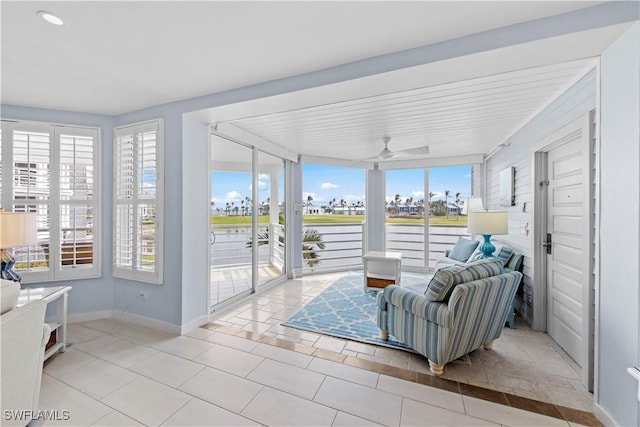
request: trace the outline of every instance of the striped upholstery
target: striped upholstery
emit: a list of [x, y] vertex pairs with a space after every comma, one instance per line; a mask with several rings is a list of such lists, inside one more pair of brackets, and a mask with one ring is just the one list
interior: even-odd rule
[[393, 285], [386, 288], [377, 295], [378, 308], [377, 319], [379, 327], [435, 363], [443, 365], [464, 355], [499, 337], [512, 306], [513, 299], [522, 276], [520, 272], [514, 271], [462, 283], [454, 287], [448, 303], [431, 301], [425, 296], [407, 289]]
[[513, 250], [507, 247], [503, 247], [500, 251], [496, 256], [502, 260], [503, 260], [504, 265], [506, 265], [510, 259], [513, 254]]
[[514, 253], [505, 265], [505, 268], [509, 271], [518, 271], [522, 272], [522, 266], [524, 257], [522, 254], [516, 253], [514, 251]]
[[455, 265], [439, 269], [435, 273], [426, 290], [425, 296], [432, 301], [446, 301], [449, 297], [455, 286], [462, 283], [485, 278], [500, 274], [504, 271], [503, 264], [500, 260], [490, 258], [477, 261], [464, 265]]

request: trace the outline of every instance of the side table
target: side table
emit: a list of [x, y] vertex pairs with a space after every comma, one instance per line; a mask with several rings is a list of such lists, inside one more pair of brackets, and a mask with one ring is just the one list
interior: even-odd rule
[[47, 307], [55, 302], [55, 317], [53, 322], [48, 322], [52, 332], [52, 336], [55, 336], [55, 343], [45, 350], [44, 359], [45, 361], [55, 353], [66, 351], [67, 339], [67, 305], [68, 293], [72, 288], [69, 286], [56, 286], [58, 287], [36, 288], [26, 288], [21, 290], [17, 305], [21, 306], [33, 301], [43, 299], [47, 302]]
[[389, 252], [371, 251], [363, 255], [364, 279], [364, 289], [365, 293], [369, 289], [375, 289], [380, 290], [391, 284], [400, 284], [402, 254], [398, 252]]

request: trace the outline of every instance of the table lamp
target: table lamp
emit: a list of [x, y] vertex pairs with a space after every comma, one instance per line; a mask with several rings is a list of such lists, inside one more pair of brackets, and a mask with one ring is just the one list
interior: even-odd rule
[[0, 211], [0, 275], [2, 279], [20, 282], [21, 278], [19, 274], [12, 270], [15, 263], [15, 258], [6, 250], [12, 248], [33, 245], [38, 243], [36, 213], [16, 212], [6, 212]]
[[474, 212], [469, 212], [468, 219], [468, 232], [474, 234], [479, 234], [483, 235], [484, 241], [479, 247], [480, 253], [479, 259], [491, 257], [496, 247], [489, 241], [492, 235], [508, 234], [508, 217], [506, 211], [476, 211]]

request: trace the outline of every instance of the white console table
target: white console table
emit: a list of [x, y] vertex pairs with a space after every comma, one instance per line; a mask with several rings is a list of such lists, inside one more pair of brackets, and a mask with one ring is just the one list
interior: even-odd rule
[[55, 302], [55, 317], [52, 322], [48, 322], [53, 334], [55, 330], [56, 338], [56, 342], [49, 348], [45, 351], [44, 360], [46, 360], [54, 354], [58, 352], [65, 352], [67, 343], [67, 305], [68, 293], [72, 288], [69, 286], [56, 286], [58, 287], [35, 288], [26, 288], [21, 290], [18, 301], [18, 306], [26, 305], [30, 302], [43, 299], [47, 302], [47, 307]]
[[400, 285], [402, 253], [396, 252], [391, 252], [371, 251], [363, 255], [364, 277], [364, 289], [365, 293], [369, 289], [375, 289], [379, 290], [391, 284]]

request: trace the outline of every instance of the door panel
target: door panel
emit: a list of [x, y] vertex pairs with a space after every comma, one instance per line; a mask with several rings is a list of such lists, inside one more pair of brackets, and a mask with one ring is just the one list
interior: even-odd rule
[[589, 233], [584, 224], [588, 224], [588, 206], [584, 205], [588, 198], [588, 160], [584, 140], [579, 137], [547, 152], [547, 170], [549, 170], [547, 200], [547, 232], [552, 235], [552, 243], [551, 254], [547, 255], [547, 325], [548, 333], [582, 368], [586, 358], [586, 341], [588, 337], [584, 336], [585, 326], [589, 319], [584, 317], [586, 289], [589, 285]]

